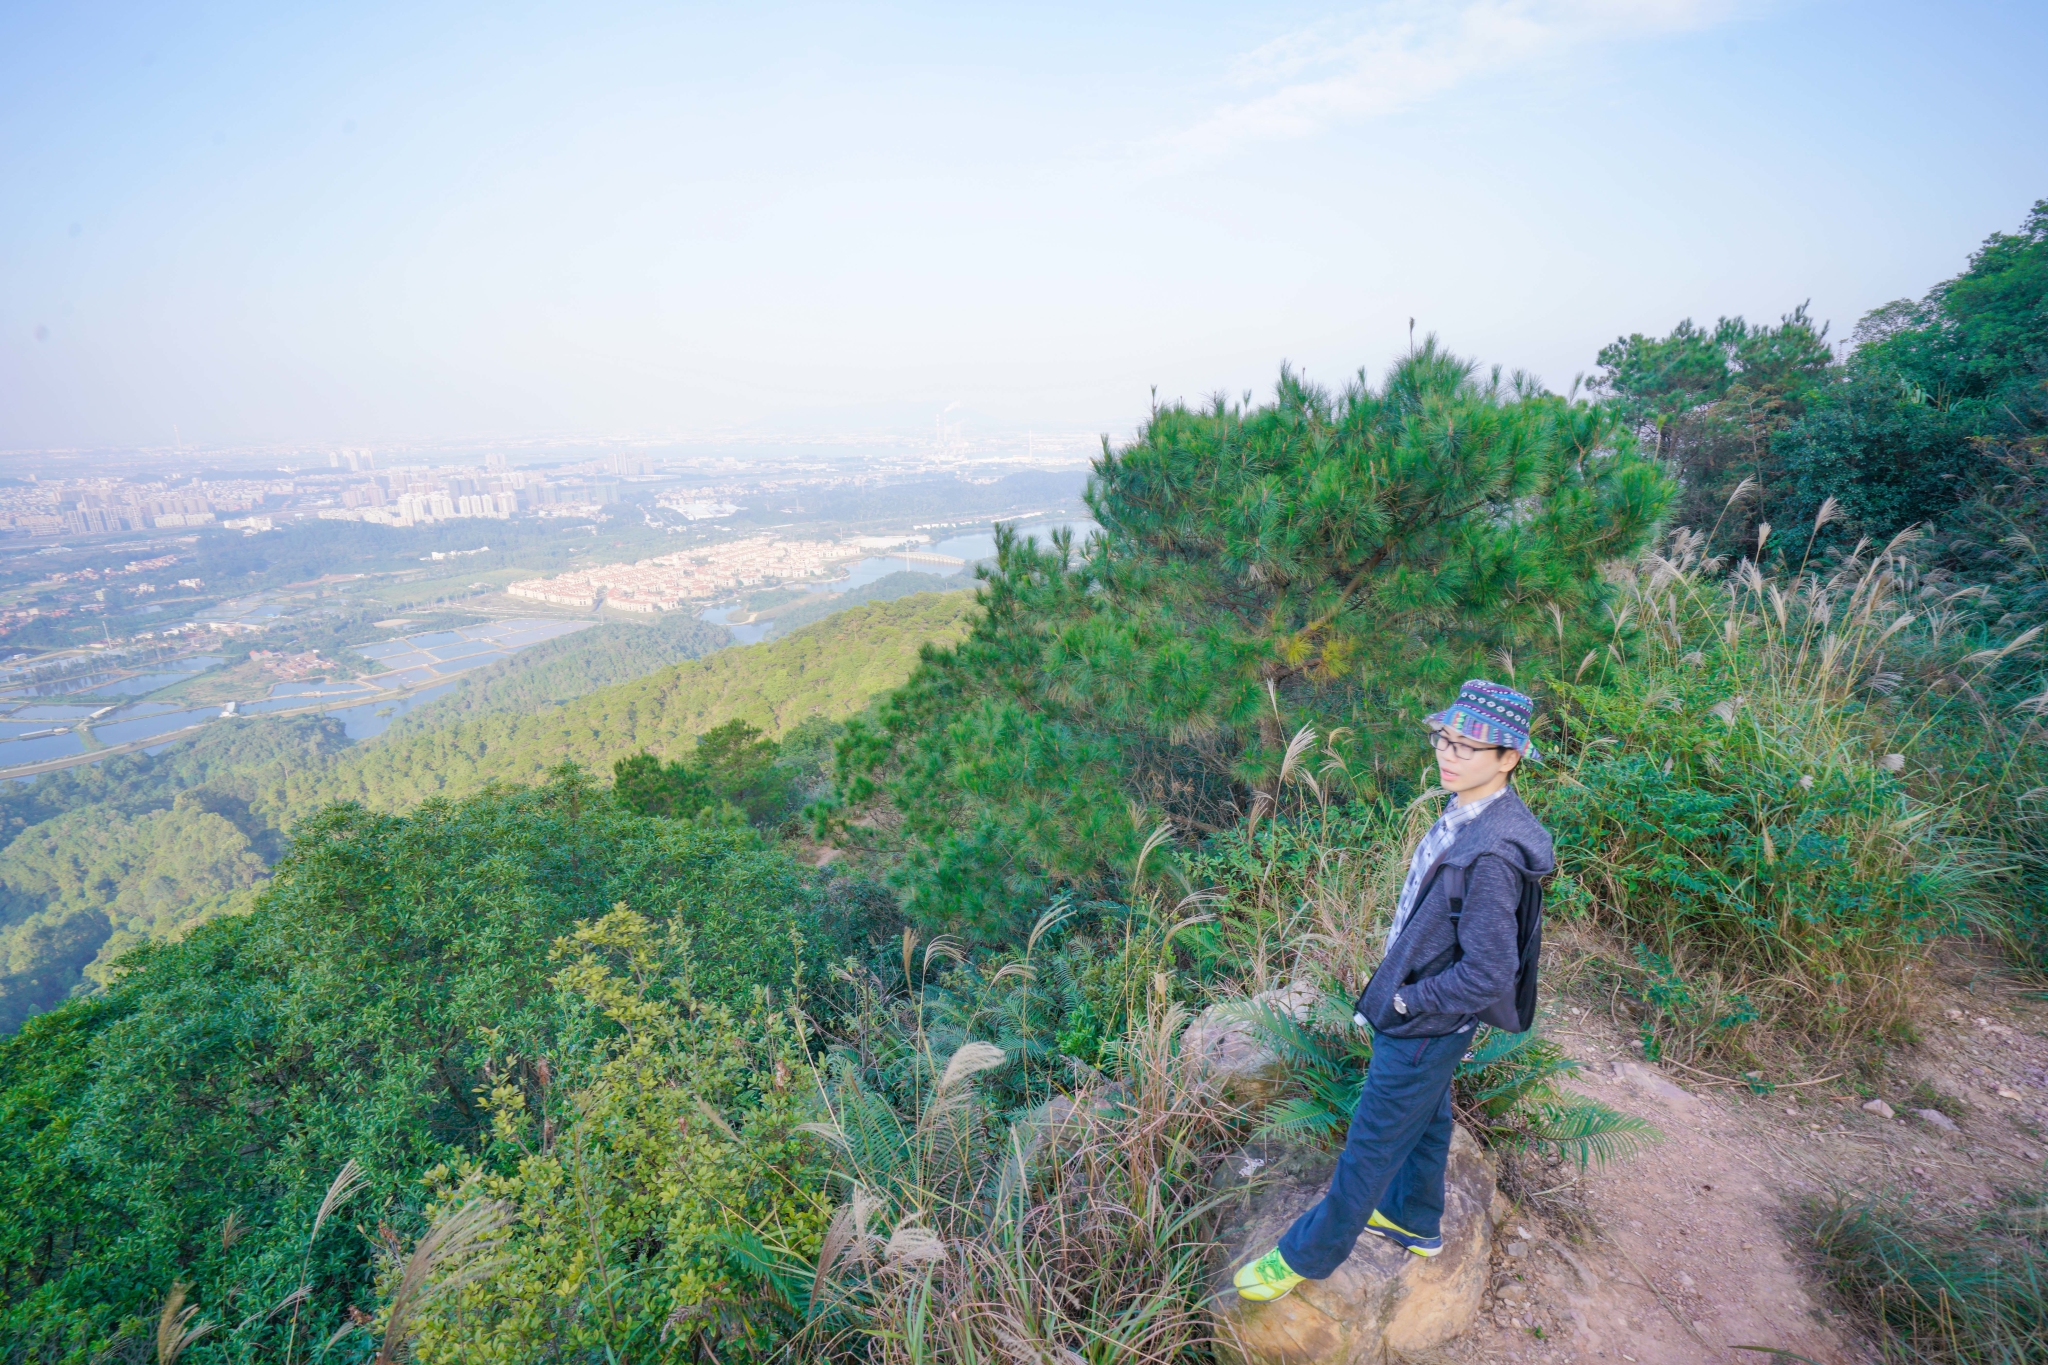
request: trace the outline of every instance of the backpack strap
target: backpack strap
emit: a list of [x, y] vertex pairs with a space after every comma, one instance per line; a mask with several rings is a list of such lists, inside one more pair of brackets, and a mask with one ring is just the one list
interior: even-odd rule
[[1457, 938], [1457, 928], [1462, 915], [1466, 884], [1467, 866], [1446, 863], [1444, 871], [1450, 911], [1449, 916], [1455, 942]]

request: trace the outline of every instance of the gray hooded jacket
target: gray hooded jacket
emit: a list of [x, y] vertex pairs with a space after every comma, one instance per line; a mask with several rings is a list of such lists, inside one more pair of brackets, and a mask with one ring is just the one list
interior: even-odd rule
[[[1542, 878], [1556, 867], [1551, 837], [1511, 787], [1459, 835], [1425, 876], [1415, 909], [1361, 996], [1359, 1011], [1375, 1031], [1393, 1037], [1432, 1037], [1470, 1030], [1479, 1012], [1513, 995], [1519, 967], [1517, 912], [1523, 878]], [[1416, 973], [1445, 954], [1454, 942], [1447, 883], [1441, 869], [1455, 865], [1466, 869], [1463, 912], [1454, 940], [1463, 947], [1461, 960], [1434, 975], [1410, 981]], [[1406, 1015], [1395, 1012], [1392, 999], [1398, 990], [1407, 1006]]]

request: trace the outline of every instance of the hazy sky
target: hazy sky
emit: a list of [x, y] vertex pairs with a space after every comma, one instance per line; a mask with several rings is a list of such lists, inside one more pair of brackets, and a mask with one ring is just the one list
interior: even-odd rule
[[1675, 0], [1409, 0], [1336, 10], [1306, 5], [557, 5], [9, 3], [0, 8], [0, 448], [216, 443], [923, 429], [942, 411], [975, 429], [1130, 432], [1155, 384], [1163, 397], [1268, 388], [1283, 358], [1328, 381], [1384, 366], [1416, 323], [1460, 351], [1568, 384], [1615, 335], [1730, 312], [1771, 319], [1805, 299], [1843, 335], [1868, 307], [1924, 290], [2048, 192], [2048, 6]]

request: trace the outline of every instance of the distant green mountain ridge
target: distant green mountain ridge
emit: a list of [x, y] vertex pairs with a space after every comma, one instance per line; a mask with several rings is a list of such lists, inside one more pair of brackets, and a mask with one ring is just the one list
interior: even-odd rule
[[920, 593], [946, 593], [973, 586], [971, 577], [964, 574], [947, 576], [899, 569], [867, 584], [838, 593], [813, 593], [800, 600], [775, 608], [769, 614], [767, 640], [778, 639], [863, 601], [890, 600]]
[[558, 704], [727, 647], [733, 640], [726, 628], [686, 616], [665, 616], [648, 623], [604, 621], [576, 633], [551, 639], [467, 675], [456, 691], [393, 722], [392, 731], [438, 728], [477, 715], [530, 710], [543, 705]]
[[452, 726], [395, 734], [346, 752], [292, 803], [301, 809], [335, 800], [353, 800], [376, 809], [401, 810], [431, 796], [462, 797], [493, 782], [531, 784], [565, 761], [608, 772], [612, 762], [645, 749], [661, 758], [686, 756], [696, 735], [739, 719], [776, 738], [808, 720], [840, 721], [860, 712], [875, 695], [907, 679], [925, 643], [950, 644], [965, 636], [975, 597], [964, 591], [856, 604], [774, 642], [728, 650], [533, 712], [478, 715]]

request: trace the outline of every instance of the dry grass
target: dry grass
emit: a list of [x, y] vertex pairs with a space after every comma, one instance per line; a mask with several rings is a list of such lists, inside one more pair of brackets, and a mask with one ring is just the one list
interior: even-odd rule
[[1929, 733], [2032, 635], [1972, 651], [1951, 627], [1952, 601], [1921, 592], [1905, 535], [1878, 549], [1863, 544], [1824, 573], [1804, 569], [1776, 580], [1745, 560], [1731, 571], [1699, 556], [1699, 539], [1681, 531], [1667, 555], [1651, 556], [1624, 576], [1613, 644], [1581, 684], [1560, 687], [1567, 737], [1534, 803], [1560, 838], [1565, 880], [1552, 899], [1614, 947], [1609, 966], [1653, 1019], [1652, 1043], [1682, 1056], [1715, 1052], [1748, 1061], [1766, 1031], [1806, 1048], [1835, 1053], [1901, 1034], [1909, 1016], [1914, 979], [1934, 935], [1995, 920], [1987, 882], [1997, 869], [1953, 827], [1967, 792], [1946, 787], [1915, 759]]
[[429, 1301], [490, 1276], [502, 1263], [499, 1253], [516, 1211], [502, 1200], [469, 1198], [442, 1208], [400, 1269], [387, 1305], [385, 1331], [373, 1365], [398, 1365], [410, 1340], [412, 1320]]
[[156, 1352], [160, 1365], [174, 1365], [186, 1348], [216, 1330], [217, 1324], [206, 1321], [193, 1322], [199, 1310], [197, 1304], [186, 1305], [188, 1286], [181, 1282], [174, 1285], [161, 1310], [156, 1331]]
[[1215, 1247], [1207, 1238], [1213, 1173], [1244, 1124], [1175, 1045], [1185, 1013], [1162, 1000], [1119, 1044], [1117, 1081], [1094, 1075], [1007, 1127], [993, 1122], [977, 1099], [973, 1075], [993, 1060], [973, 1043], [952, 1055], [919, 1114], [899, 1114], [848, 1071], [818, 1077], [832, 1120], [822, 1127], [848, 1190], [818, 1261], [804, 1355], [852, 1357], [892, 1365], [939, 1360], [1001, 1362], [1166, 1362], [1184, 1358], [1211, 1336], [1202, 1298]]
[[[1198, 870], [1222, 883], [1212, 894], [1223, 929], [1221, 951], [1231, 967], [1221, 997], [1247, 996], [1297, 982], [1342, 989], [1360, 987], [1377, 965], [1414, 849], [1439, 813], [1444, 791], [1432, 788], [1403, 807], [1344, 800], [1353, 778], [1339, 748], [1343, 735], [1322, 736], [1306, 725], [1293, 736], [1278, 784], [1282, 800], [1263, 799], [1242, 830], [1225, 836], [1223, 852], [1205, 859]], [[1291, 809], [1285, 823], [1268, 818], [1282, 803]]]

